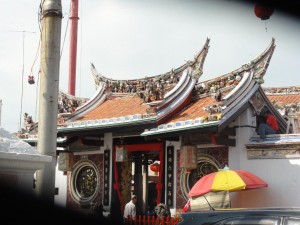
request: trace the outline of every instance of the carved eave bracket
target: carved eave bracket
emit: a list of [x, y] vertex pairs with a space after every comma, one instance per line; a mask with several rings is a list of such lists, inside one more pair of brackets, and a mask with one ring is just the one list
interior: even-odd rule
[[268, 144], [252, 145], [248, 145], [246, 146], [247, 150], [247, 155], [248, 159], [285, 159], [300, 158], [300, 143], [298, 142], [299, 143], [287, 144]]

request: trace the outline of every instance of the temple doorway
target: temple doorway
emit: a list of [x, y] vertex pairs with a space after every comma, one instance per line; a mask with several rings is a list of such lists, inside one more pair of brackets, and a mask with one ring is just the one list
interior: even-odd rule
[[[154, 207], [162, 201], [164, 192], [162, 183], [164, 178], [163, 169], [164, 153], [164, 147], [163, 143], [152, 143], [150, 144], [127, 145], [127, 159], [122, 162], [116, 162], [116, 158], [114, 157], [114, 170], [113, 180], [116, 191], [116, 195], [120, 204], [121, 213], [123, 213], [125, 204], [130, 201], [131, 194], [137, 195], [138, 199], [136, 206], [137, 206], [137, 214], [140, 215], [150, 214], [154, 212]], [[114, 155], [116, 155], [116, 150], [114, 150]]]
[[137, 210], [139, 214], [148, 214], [154, 211], [154, 207], [157, 205], [158, 199], [158, 194], [157, 185], [159, 182], [159, 177], [160, 179], [159, 172], [160, 163], [159, 156], [159, 151], [139, 151], [137, 152], [131, 152], [131, 156], [133, 157], [132, 164], [132, 177], [131, 181], [132, 185], [131, 190], [131, 195], [133, 194], [137, 195], [139, 200], [141, 200], [137, 202]]

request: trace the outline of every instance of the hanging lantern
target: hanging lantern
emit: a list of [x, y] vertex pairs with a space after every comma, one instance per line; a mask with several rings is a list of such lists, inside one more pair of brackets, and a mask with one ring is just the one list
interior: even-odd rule
[[128, 156], [128, 151], [126, 145], [123, 144], [123, 139], [121, 139], [121, 144], [116, 146], [116, 162], [126, 162], [128, 157], [127, 154]]
[[184, 168], [189, 172], [194, 169], [197, 168], [196, 151], [196, 146], [194, 145], [185, 145], [181, 147], [180, 152], [180, 167], [183, 168]]
[[257, 3], [255, 6], [254, 11], [255, 15], [259, 18], [261, 18], [261, 20], [265, 20], [269, 19], [272, 14], [273, 14], [274, 10], [274, 6], [271, 5], [271, 3], [261, 2], [263, 3]]
[[28, 76], [28, 83], [30, 84], [34, 84], [35, 83], [34, 76]]
[[160, 164], [158, 164], [157, 162], [150, 165], [150, 170], [154, 172], [156, 176], [158, 173], [160, 168]]

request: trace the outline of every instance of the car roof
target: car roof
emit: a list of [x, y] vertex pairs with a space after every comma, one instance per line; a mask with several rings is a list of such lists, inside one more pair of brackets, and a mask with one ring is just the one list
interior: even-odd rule
[[219, 209], [208, 211], [187, 212], [182, 214], [183, 221], [178, 224], [179, 225], [187, 224], [191, 225], [195, 224], [199, 225], [203, 224], [207, 224], [218, 221], [231, 218], [238, 217], [251, 216], [249, 217], [258, 216], [291, 216], [295, 217], [296, 216], [300, 217], [300, 208], [243, 208], [235, 209], [229, 208], [231, 209]]

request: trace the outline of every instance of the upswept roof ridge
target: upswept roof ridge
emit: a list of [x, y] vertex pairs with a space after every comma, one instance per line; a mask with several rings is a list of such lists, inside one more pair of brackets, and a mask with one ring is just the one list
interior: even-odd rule
[[[156, 134], [167, 133], [171, 132], [176, 135], [177, 131], [196, 129], [210, 127], [210, 131], [222, 130], [231, 122], [250, 104], [252, 104], [253, 98], [258, 98], [264, 101], [264, 106], [271, 108], [274, 114], [284, 116], [284, 115], [298, 117], [299, 119], [300, 111], [300, 86], [294, 86], [290, 87], [262, 88], [261, 86], [275, 48], [275, 40], [273, 38], [270, 44], [263, 53], [250, 62], [231, 72], [206, 81], [200, 81], [199, 77], [202, 73], [203, 63], [207, 53], [209, 40], [208, 38], [202, 50], [195, 56], [195, 60], [167, 73], [155, 76], [150, 78], [155, 80], [165, 77], [171, 78], [171, 74], [177, 74], [179, 78], [172, 84], [173, 86], [163, 95], [163, 99], [151, 101], [145, 101], [138, 92], [113, 91], [112, 86], [107, 87], [107, 84], [126, 82], [127, 81], [107, 79], [101, 75], [96, 86], [98, 89], [96, 95], [89, 100], [70, 96], [62, 92], [60, 94], [61, 99], [70, 99], [78, 106], [77, 102], [85, 103], [76, 109], [75, 113], [65, 113], [71, 115], [70, 120], [61, 124], [63, 127], [58, 128], [58, 133], [66, 134], [73, 129], [78, 131], [87, 128], [91, 129], [98, 126], [103, 127], [100, 129], [108, 129], [105, 127], [117, 127], [127, 122], [127, 126], [148, 124], [148, 128], [140, 135], [155, 137]], [[117, 99], [123, 109], [127, 107], [128, 111], [121, 111], [114, 107]], [[286, 121], [283, 117], [278, 119], [280, 127], [286, 128]], [[93, 75], [99, 75], [94, 66], [92, 67]], [[107, 110], [107, 107], [117, 113], [110, 114]], [[128, 81], [144, 81], [146, 78]]]
[[[252, 97], [260, 90], [260, 85], [264, 82], [263, 78], [266, 72], [275, 48], [275, 40], [273, 38], [270, 44], [263, 53], [250, 62], [231, 72], [206, 81], [200, 81], [199, 74], [202, 74], [203, 61], [207, 53], [209, 40], [207, 40], [202, 50], [195, 58], [194, 62], [185, 64], [177, 69], [167, 73], [148, 78], [132, 80], [117, 80], [107, 79], [96, 71], [95, 67], [92, 66], [93, 75], [97, 77], [98, 85], [98, 91], [95, 97], [91, 99], [87, 102], [75, 112], [68, 123], [66, 128], [84, 129], [85, 125], [90, 127], [94, 125], [105, 125], [106, 121], [111, 126], [116, 126], [123, 121], [130, 121], [130, 123], [134, 123], [128, 116], [136, 115], [131, 119], [135, 119], [139, 122], [144, 119], [150, 122], [156, 121], [156, 128], [150, 128], [141, 135], [148, 136], [160, 132], [172, 132], [172, 128], [181, 129], [186, 129], [214, 126], [221, 130], [234, 120], [249, 102]], [[171, 86], [166, 93], [163, 94], [161, 99], [146, 99], [145, 90], [139, 91], [139, 85], [144, 82], [159, 82], [160, 79]], [[128, 115], [120, 114], [121, 110], [114, 109], [118, 114], [106, 114], [104, 108], [108, 106], [105, 102], [109, 103], [110, 107], [118, 107], [112, 103], [121, 98], [123, 106], [129, 108]], [[174, 78], [175, 74], [178, 80], [170, 85], [170, 79]], [[140, 102], [134, 101], [136, 105], [131, 105], [133, 98], [142, 100]], [[138, 113], [136, 113], [135, 107], [139, 108], [144, 105]], [[194, 113], [188, 111], [193, 108]], [[169, 78], [165, 80], [161, 78]]]
[[[144, 109], [144, 114], [140, 113], [138, 119], [156, 118], [156, 122], [157, 128], [152, 128], [142, 134], [146, 136], [158, 132], [167, 132], [173, 128], [188, 129], [195, 127], [217, 126], [220, 131], [237, 117], [243, 108], [259, 88], [264, 81], [264, 77], [275, 48], [275, 40], [273, 38], [270, 44], [263, 53], [250, 62], [231, 72], [206, 81], [200, 81], [194, 72], [195, 70], [194, 64], [190, 64], [183, 70], [171, 70], [177, 71], [180, 78], [173, 85], [168, 92], [164, 94], [162, 99], [150, 99], [150, 101], [145, 100], [145, 96], [140, 92], [131, 90], [138, 90], [138, 84], [146, 79], [131, 80], [135, 86], [130, 87], [130, 82], [107, 79], [97, 73], [93, 66], [93, 75], [98, 74], [97, 79], [100, 89], [106, 89], [100, 93], [107, 95], [106, 98], [112, 100], [115, 98], [123, 98], [125, 102], [128, 97], [127, 103], [130, 108], [130, 97], [135, 96], [142, 99], [149, 108]], [[88, 119], [90, 125], [104, 115], [97, 114], [93, 113], [106, 105], [105, 104], [97, 105], [94, 104], [93, 109], [86, 110], [81, 117], [76, 117], [68, 123], [71, 130], [75, 123], [79, 123], [81, 128], [84, 128], [84, 121]], [[114, 123], [118, 127], [117, 121], [124, 121], [125, 115], [118, 118], [111, 114], [104, 118], [98, 123], [102, 123], [104, 119], [115, 118], [109, 122], [111, 127]], [[201, 105], [202, 109], [198, 109], [197, 113], [190, 115], [188, 109], [197, 104]], [[202, 51], [198, 56], [202, 55], [202, 60], [206, 55], [207, 49], [205, 46]], [[162, 77], [166, 77], [171, 78], [172, 76], [159, 76], [150, 77], [156, 81]], [[180, 120], [182, 113], [186, 116], [184, 121]], [[136, 114], [133, 106], [131, 115]], [[209, 97], [213, 101], [206, 101]], [[208, 47], [208, 39], [205, 45]], [[125, 83], [127, 87], [121, 86]], [[202, 64], [197, 64], [199, 68]], [[81, 107], [83, 109], [88, 107]]]
[[88, 112], [92, 110], [98, 105], [102, 104], [106, 99], [107, 97], [105, 93], [104, 92], [104, 84], [100, 84], [99, 87], [100, 87], [97, 91], [96, 95], [90, 99], [82, 105], [77, 108], [75, 113], [67, 118], [65, 118], [65, 121], [73, 120], [77, 119], [81, 117]]
[[[149, 113], [153, 113], [156, 112], [155, 106], [159, 106], [158, 111], [162, 120], [166, 113], [170, 114], [170, 110], [164, 110], [168, 105], [178, 97], [183, 90], [182, 83], [186, 82], [190, 83], [189, 80], [190, 75], [195, 79], [199, 79], [203, 72], [203, 64], [207, 54], [210, 40], [209, 41], [208, 37], [202, 49], [194, 57], [194, 59], [187, 62], [183, 65], [166, 73], [154, 76], [131, 80], [116, 80], [105, 77], [98, 72], [93, 64], [91, 64], [91, 70], [94, 78], [97, 94], [91, 99], [81, 106], [77, 108], [75, 112], [69, 117], [64, 119], [67, 121], [73, 121], [82, 117], [93, 110], [106, 100], [109, 96], [109, 99], [131, 97], [134, 95], [140, 98], [153, 109], [152, 110], [148, 109], [144, 116], [149, 118]], [[190, 71], [188, 75], [186, 75], [186, 70]], [[185, 77], [184, 80], [180, 78]], [[178, 106], [174, 107], [178, 109]]]
[[97, 106], [94, 102], [102, 103], [108, 96], [121, 97], [130, 96], [135, 93], [151, 106], [159, 105], [164, 98], [164, 94], [169, 92], [179, 81], [182, 75], [183, 71], [187, 69], [188, 67], [192, 69], [191, 75], [197, 80], [203, 73], [203, 65], [208, 52], [210, 39], [208, 37], [205, 43], [201, 50], [195, 55], [193, 60], [189, 60], [184, 64], [166, 73], [154, 76], [130, 80], [116, 80], [105, 77], [98, 72], [93, 64], [91, 64], [91, 71], [94, 78], [95, 86], [97, 91], [95, 96], [90, 99], [86, 98], [82, 98], [70, 95], [68, 93], [61, 91], [59, 93], [59, 100], [58, 111], [60, 120], [59, 125], [65, 121], [77, 118], [91, 110]]
[[[229, 123], [235, 119], [248, 103], [251, 98], [256, 92], [264, 81], [263, 79], [268, 67], [275, 48], [275, 41], [274, 37], [269, 45], [262, 54], [250, 62], [231, 72], [213, 79], [198, 82], [195, 86], [193, 98], [193, 102], [188, 106], [164, 124], [162, 124], [156, 129], [146, 131], [141, 135], [146, 136], [155, 135], [156, 133], [171, 132], [178, 130], [190, 129], [209, 126], [217, 126], [219, 131], [226, 127]], [[192, 108], [193, 114], [191, 111]]]
[[127, 80], [113, 79], [107, 77], [98, 72], [93, 64], [91, 64], [91, 70], [93, 75], [96, 88], [97, 90], [101, 82], [106, 84], [106, 93], [110, 93], [110, 95], [120, 96], [136, 94], [141, 98], [147, 103], [151, 103], [151, 105], [159, 105], [162, 100], [163, 102], [165, 95], [173, 89], [179, 81], [184, 72], [187, 68], [191, 69], [190, 75], [195, 79], [199, 79], [203, 72], [203, 66], [206, 56], [208, 52], [210, 39], [208, 37], [202, 49], [195, 55], [193, 60], [188, 61], [184, 64], [175, 69], [168, 72], [153, 76], [146, 76], [143, 78]]
[[187, 68], [184, 72], [182, 77], [181, 77], [180, 81], [170, 92], [165, 95], [165, 98], [163, 102], [156, 108], [157, 110], [157, 125], [161, 124], [169, 119], [174, 115], [181, 110], [191, 102], [192, 92], [194, 88], [196, 81], [197, 80], [193, 77], [191, 68]]
[[249, 63], [243, 65], [239, 68], [228, 73], [224, 75], [218, 76], [215, 78], [204, 81], [200, 81], [196, 84], [195, 88], [200, 98], [206, 96], [211, 96], [217, 98], [220, 93], [218, 92], [222, 91], [222, 96], [224, 96], [237, 86], [242, 79], [244, 75], [248, 73], [251, 69], [255, 71], [255, 74], [253, 78], [255, 80], [260, 84], [265, 83], [263, 78], [267, 70], [270, 61], [276, 46], [274, 37], [272, 40], [268, 47], [265, 49], [266, 50]]

